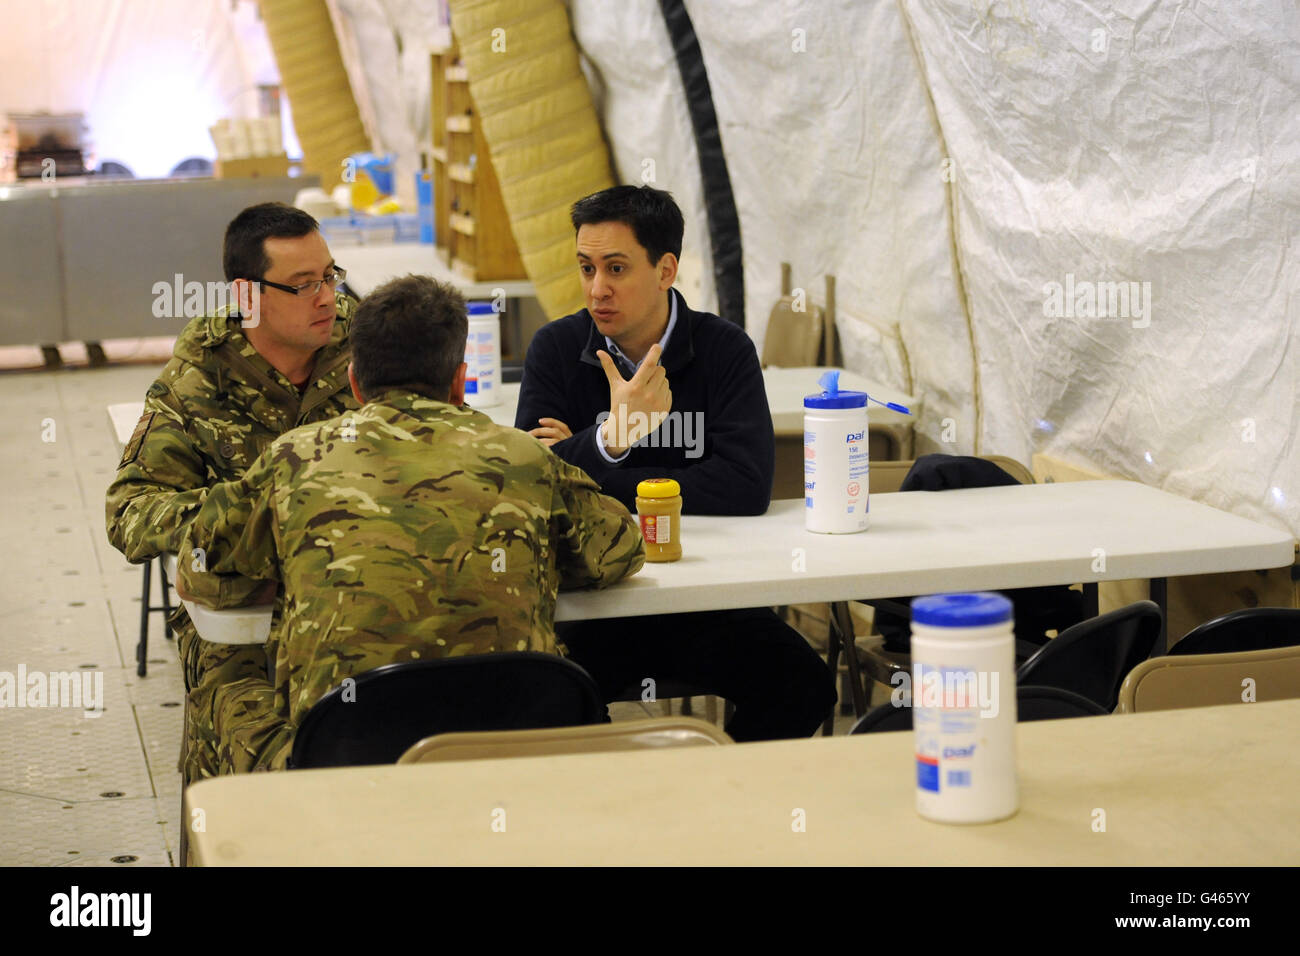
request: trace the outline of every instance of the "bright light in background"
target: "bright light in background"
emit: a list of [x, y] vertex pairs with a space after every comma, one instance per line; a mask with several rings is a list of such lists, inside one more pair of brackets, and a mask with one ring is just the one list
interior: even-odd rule
[[1153, 458], [1150, 452], [1148, 451], [1144, 453], [1144, 457], [1145, 461], [1149, 464], [1154, 464]]
[[181, 55], [163, 43], [142, 54], [151, 62], [147, 72], [124, 64], [111, 67], [103, 85], [97, 90], [87, 109], [87, 121], [98, 161], [110, 159], [125, 163], [138, 178], [165, 177], [179, 162], [190, 157], [215, 158], [215, 148], [207, 128], [225, 113], [229, 81], [240, 82], [233, 72], [225, 83], [216, 83], [210, 70], [200, 75], [196, 59]]
[[1275, 502], [1280, 505], [1286, 505], [1286, 497], [1280, 488], [1275, 486], [1271, 488], [1271, 494]]
[[[108, 159], [123, 163], [139, 178], [166, 176], [181, 161], [191, 157], [216, 158], [208, 128], [221, 118], [258, 116], [258, 85], [279, 85], [278, 73], [253, 0], [116, 0], [112, 3], [73, 3], [69, 0], [40, 0], [31, 4], [6, 4], [6, 56], [0, 59], [0, 103], [12, 112], [81, 112], [85, 114], [87, 159], [97, 164]], [[296, 155], [299, 147], [290, 137], [287, 148]]]
[[1038, 430], [1050, 433], [1055, 432], [1055, 425], [1051, 422], [1044, 419], [1037, 419], [1036, 426]]

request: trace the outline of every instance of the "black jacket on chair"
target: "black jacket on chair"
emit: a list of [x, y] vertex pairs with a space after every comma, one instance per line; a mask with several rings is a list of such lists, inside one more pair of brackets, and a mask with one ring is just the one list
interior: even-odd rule
[[[1014, 603], [1015, 639], [1041, 645], [1046, 641], [1046, 630], [1062, 631], [1083, 619], [1082, 595], [1065, 586], [1048, 586], [1030, 588], [1006, 589], [1001, 592]], [[900, 487], [900, 491], [939, 491], [961, 488], [1002, 486], [1020, 484], [1016, 479], [992, 462], [977, 457], [930, 454], [916, 460]], [[910, 621], [887, 610], [877, 609], [875, 617], [876, 630], [885, 637], [885, 646], [892, 651], [910, 651]]]
[[899, 488], [899, 492], [914, 491], [940, 491], [949, 489], [1002, 486], [1020, 484], [1017, 480], [993, 462], [978, 457], [929, 454], [917, 459], [912, 465]]

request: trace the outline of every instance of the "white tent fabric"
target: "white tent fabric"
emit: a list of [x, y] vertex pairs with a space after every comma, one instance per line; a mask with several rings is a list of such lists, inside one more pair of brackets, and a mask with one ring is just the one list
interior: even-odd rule
[[[1219, 5], [1210, 14], [1182, 4], [1034, 5], [1032, 19], [1014, 4], [989, 6], [905, 0], [956, 174], [956, 241], [975, 334], [984, 422], [981, 447], [1023, 458], [1037, 451], [1161, 487], [1249, 517], [1300, 530], [1300, 452], [1295, 442], [1300, 356], [1300, 166], [1300, 15], [1292, 0]], [[1101, 283], [1129, 283], [1146, 292], [1140, 314], [1133, 301], [1087, 305]], [[1053, 284], [1075, 290], [1075, 310], [1056, 309]]]
[[123, 162], [139, 177], [165, 177], [178, 162], [190, 157], [215, 158], [215, 148], [207, 129], [220, 118], [258, 116], [257, 84], [278, 84], [278, 75], [253, 5], [243, 1], [233, 8], [229, 0], [109, 0], [93, 3], [72, 3], [62, 0], [5, 4], [6, 35], [21, 41], [7, 43], [0, 64], [0, 108], [21, 112], [85, 112], [89, 143], [97, 159]]
[[623, 183], [646, 184], [671, 192], [682, 209], [686, 225], [682, 251], [698, 260], [703, 281], [700, 297], [691, 306], [712, 311], [717, 307], [697, 151], [680, 78], [658, 2], [609, 4], [570, 2], [570, 14], [577, 42], [587, 60], [596, 90], [616, 178]]
[[[777, 294], [777, 262], [792, 260], [797, 283], [816, 294], [825, 270], [837, 274], [846, 365], [924, 397], [920, 450], [1001, 452], [1027, 461], [1037, 451], [1106, 473], [1140, 480], [1257, 519], [1300, 531], [1299, 453], [1294, 440], [1298, 382], [1300, 171], [1297, 167], [1300, 18], [1290, 0], [1272, 0], [1240, 10], [1217, 7], [1212, 21], [1181, 5], [1106, 3], [1088, 6], [948, 3], [937, 0], [771, 4], [687, 2], [705, 58], [743, 229], [748, 328], [761, 343], [765, 313]], [[573, 0], [577, 37], [611, 89], [605, 117], [621, 175], [634, 182], [638, 159], [681, 143], [686, 108], [654, 0], [616, 4]], [[1073, 308], [1054, 313], [1051, 282], [1074, 293]], [[702, 202], [686, 187], [688, 218], [702, 215]]]
[[[838, 319], [847, 367], [921, 397], [917, 451], [1003, 453], [1022, 460], [1039, 451], [1087, 469], [1135, 479], [1300, 533], [1300, 453], [1294, 439], [1300, 375], [1296, 339], [1300, 325], [1300, 16], [1292, 0], [1264, 0], [1242, 7], [1107, 0], [1087, 5], [898, 0], [686, 0], [708, 71], [741, 226], [748, 330], [761, 348], [768, 311], [779, 294], [779, 262], [792, 262], [795, 284], [819, 302], [826, 272], [837, 276]], [[672, 190], [687, 217], [686, 251], [704, 260], [700, 308], [716, 307], [698, 163], [684, 93], [657, 0], [569, 0], [575, 35], [589, 61], [618, 176]], [[428, 0], [337, 0], [342, 5], [381, 4], [392, 26]], [[413, 128], [425, 104], [403, 107]]]
[[[769, 311], [780, 294], [780, 262], [791, 262], [795, 286], [820, 303], [827, 272], [836, 276], [839, 326], [846, 367], [921, 397], [921, 450], [972, 451], [976, 440], [970, 339], [954, 278], [941, 151], [924, 88], [895, 1], [784, 4], [778, 15], [762, 0], [688, 5], [708, 72], [740, 221], [744, 254], [747, 328], [760, 348]], [[709, 255], [697, 160], [682, 85], [656, 0], [609, 4], [594, 0], [572, 0], [572, 14], [579, 43], [598, 69], [607, 89], [604, 116], [619, 175], [626, 182], [640, 182], [644, 160], [657, 160], [657, 186], [672, 190], [687, 217], [686, 250]]]

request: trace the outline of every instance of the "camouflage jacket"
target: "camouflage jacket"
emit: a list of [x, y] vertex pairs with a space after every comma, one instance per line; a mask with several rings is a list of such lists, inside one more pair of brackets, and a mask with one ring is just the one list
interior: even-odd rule
[[481, 412], [392, 389], [351, 414], [293, 430], [274, 442], [241, 479], [213, 487], [188, 529], [184, 554], [201, 548], [207, 572], [183, 563], [180, 578], [187, 587], [211, 591], [201, 578], [233, 574], [281, 582], [282, 610], [271, 633], [276, 708], [293, 726], [320, 697], [347, 677], [396, 661], [518, 650], [555, 651], [553, 620], [558, 587], [605, 586], [641, 569], [645, 551], [636, 522], [622, 504], [601, 494], [594, 481], [524, 432], [496, 425]]
[[[216, 314], [192, 320], [179, 335], [171, 359], [147, 391], [143, 413], [124, 453], [105, 500], [109, 541], [133, 563], [179, 549], [186, 521], [198, 510], [212, 485], [239, 477], [273, 439], [298, 425], [328, 419], [357, 406], [347, 380], [347, 332], [354, 301], [338, 294], [338, 318], [330, 342], [321, 349], [307, 387], [302, 394], [254, 349], [242, 332], [238, 317]], [[224, 606], [241, 603], [253, 588], [230, 578], [221, 595], [196, 592], [207, 603]]]

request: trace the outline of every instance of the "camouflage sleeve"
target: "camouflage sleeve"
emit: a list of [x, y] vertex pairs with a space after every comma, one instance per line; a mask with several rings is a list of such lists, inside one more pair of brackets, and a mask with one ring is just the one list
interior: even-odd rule
[[186, 527], [178, 572], [181, 583], [190, 596], [211, 607], [220, 608], [239, 606], [248, 602], [250, 581], [279, 581], [279, 570], [274, 533], [273, 480], [272, 444], [252, 464], [241, 478], [216, 484], [210, 490], [197, 514]]
[[644, 546], [637, 523], [623, 504], [600, 493], [598, 485], [582, 470], [550, 454], [556, 468], [551, 518], [555, 535], [557, 565], [562, 589], [590, 586], [605, 587], [639, 571], [645, 562]]
[[207, 469], [185, 428], [185, 417], [181, 404], [169, 388], [159, 380], [148, 389], [142, 417], [126, 447], [115, 478], [106, 493], [106, 519], [109, 541], [132, 562], [139, 562], [179, 549], [185, 524], [206, 497]]

